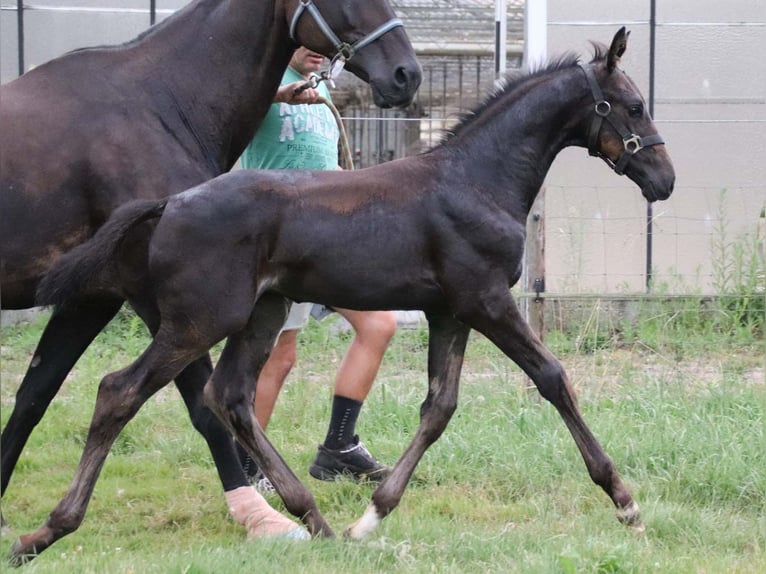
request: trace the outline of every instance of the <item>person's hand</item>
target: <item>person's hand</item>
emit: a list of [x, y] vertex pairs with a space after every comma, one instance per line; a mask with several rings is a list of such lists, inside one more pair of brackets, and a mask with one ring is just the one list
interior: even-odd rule
[[297, 104], [306, 103], [310, 104], [317, 103], [320, 97], [318, 90], [310, 87], [296, 93], [296, 90], [304, 86], [307, 81], [299, 81], [280, 86], [274, 98], [274, 103], [280, 103]]

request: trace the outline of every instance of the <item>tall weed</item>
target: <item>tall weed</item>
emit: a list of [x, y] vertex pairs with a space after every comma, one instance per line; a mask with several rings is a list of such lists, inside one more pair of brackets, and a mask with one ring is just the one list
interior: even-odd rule
[[[764, 237], [760, 237], [756, 226], [752, 230], [734, 237], [730, 237], [727, 201], [727, 193], [724, 189], [719, 196], [717, 221], [711, 241], [712, 281], [713, 287], [718, 297], [718, 321], [722, 330], [741, 328], [762, 334], [766, 317], [766, 264], [762, 255]], [[762, 210], [760, 220], [765, 218]], [[764, 225], [762, 221], [756, 225]]]

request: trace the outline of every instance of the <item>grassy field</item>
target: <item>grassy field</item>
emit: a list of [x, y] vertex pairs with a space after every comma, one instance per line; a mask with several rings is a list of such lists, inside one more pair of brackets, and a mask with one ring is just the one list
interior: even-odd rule
[[[337, 539], [308, 543], [246, 542], [243, 530], [228, 517], [218, 479], [202, 439], [191, 428], [179, 397], [171, 385], [153, 397], [123, 432], [105, 466], [82, 527], [21, 568], [20, 572], [100, 573], [380, 572], [737, 573], [766, 572], [766, 397], [762, 337], [679, 324], [675, 311], [671, 318], [613, 337], [588, 329], [547, 337], [577, 388], [586, 420], [617, 464], [643, 510], [647, 533], [639, 536], [618, 525], [608, 498], [590, 481], [573, 442], [554, 409], [526, 390], [524, 376], [482, 337], [472, 333], [464, 371], [459, 409], [441, 440], [426, 453], [401, 503], [370, 539], [358, 543]], [[98, 382], [104, 373], [127, 365], [148, 342], [142, 326], [125, 312], [91, 348], [72, 373], [28, 443], [1, 508], [12, 529], [0, 539], [0, 552], [6, 555], [15, 537], [39, 527], [67, 489], [82, 449]], [[307, 469], [329, 418], [332, 377], [349, 339], [326, 322], [312, 324], [300, 336], [300, 362], [278, 404], [270, 430], [272, 440], [315, 495], [320, 508], [338, 533], [364, 511], [373, 487], [349, 482], [321, 483], [309, 478]], [[425, 329], [400, 329], [364, 409], [357, 429], [373, 454], [393, 464], [417, 427], [419, 406], [426, 393], [425, 360], [427, 337]], [[2, 330], [1, 416], [4, 426], [42, 326], [42, 322]]]

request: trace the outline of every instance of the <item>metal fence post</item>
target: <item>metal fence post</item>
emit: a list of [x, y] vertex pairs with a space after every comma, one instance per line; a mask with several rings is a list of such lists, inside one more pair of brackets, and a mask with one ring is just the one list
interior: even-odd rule
[[23, 75], [25, 67], [24, 58], [24, 7], [23, 0], [17, 0], [17, 40], [18, 62], [18, 74], [19, 76]]

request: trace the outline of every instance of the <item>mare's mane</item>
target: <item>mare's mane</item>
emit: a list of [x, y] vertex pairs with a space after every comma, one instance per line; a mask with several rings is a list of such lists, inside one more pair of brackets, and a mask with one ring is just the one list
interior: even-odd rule
[[[567, 52], [538, 68], [521, 71], [512, 71], [506, 74], [500, 81], [500, 85], [494, 90], [472, 110], [459, 115], [459, 122], [454, 126], [447, 130], [437, 146], [446, 143], [462, 133], [475, 119], [501, 99], [505, 99], [520, 87], [529, 81], [565, 69], [579, 65], [580, 60], [578, 54]], [[608, 49], [605, 45], [596, 42], [592, 42], [594, 53], [591, 63], [607, 59]]]

